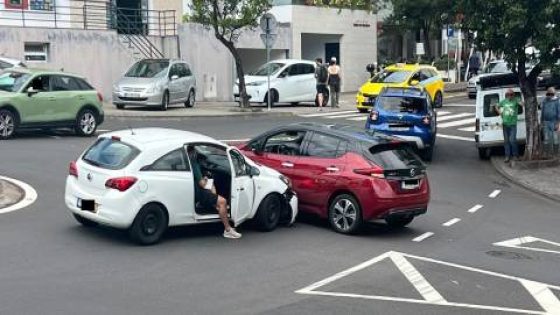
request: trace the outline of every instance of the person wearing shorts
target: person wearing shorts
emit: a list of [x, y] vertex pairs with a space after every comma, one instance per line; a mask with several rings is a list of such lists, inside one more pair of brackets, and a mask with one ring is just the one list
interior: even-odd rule
[[[323, 111], [322, 110], [324, 99], [328, 94], [329, 92], [327, 88], [328, 76], [328, 71], [326, 67], [322, 62], [322, 58], [316, 58], [315, 63], [316, 61], [316, 68], [315, 73], [317, 94], [318, 108], [319, 111]], [[323, 77], [320, 75], [323, 74]]]
[[192, 169], [195, 186], [195, 201], [201, 204], [205, 208], [212, 209], [216, 209], [224, 226], [224, 231], [223, 236], [226, 238], [236, 239], [241, 237], [242, 235], [235, 230], [230, 224], [227, 211], [227, 200], [223, 197], [217, 194], [215, 187], [213, 185], [210, 190], [206, 188], [208, 182], [208, 178], [202, 175], [202, 172], [197, 158], [197, 154], [196, 150], [193, 146], [189, 146], [187, 150]]

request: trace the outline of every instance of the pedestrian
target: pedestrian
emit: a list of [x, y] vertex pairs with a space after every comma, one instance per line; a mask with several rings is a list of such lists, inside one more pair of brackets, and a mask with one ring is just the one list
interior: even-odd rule
[[495, 108], [496, 112], [501, 115], [504, 140], [505, 158], [504, 162], [507, 163], [512, 159], [518, 159], [519, 155], [518, 151], [517, 136], [517, 127], [519, 107], [523, 107], [524, 103], [520, 99], [515, 97], [515, 93], [512, 89], [508, 89], [505, 94], [506, 98], [499, 102]]
[[476, 52], [472, 54], [469, 59], [469, 78], [475, 75], [478, 75], [478, 73], [480, 66], [480, 60], [477, 53]]
[[327, 86], [328, 78], [328, 71], [327, 67], [323, 63], [322, 58], [316, 58], [316, 67], [315, 71], [316, 85], [317, 96], [318, 106], [318, 111], [322, 111], [323, 104], [324, 100], [324, 96], [328, 94]]
[[339, 108], [339, 98], [341, 82], [340, 67], [337, 63], [336, 57], [332, 57], [329, 64], [328, 71], [328, 83], [330, 92], [330, 96], [331, 108]]
[[556, 95], [556, 90], [552, 87], [547, 89], [546, 95], [541, 104], [541, 126], [544, 138], [545, 155], [550, 156], [558, 154], [558, 148], [559, 142], [558, 135], [558, 131], [560, 127], [560, 99]]

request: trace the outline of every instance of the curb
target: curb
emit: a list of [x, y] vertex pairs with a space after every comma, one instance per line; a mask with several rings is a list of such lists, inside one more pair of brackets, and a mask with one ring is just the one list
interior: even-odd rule
[[[25, 197], [25, 192], [22, 188], [10, 181], [5, 180], [0, 178], [0, 206], [0, 213], [1, 213], [3, 209], [6, 209], [22, 201]], [[7, 196], [11, 195], [11, 197]]]
[[531, 192], [551, 200], [556, 202], [560, 202], [560, 197], [559, 197], [546, 193], [534, 188], [531, 186], [518, 180], [514, 177], [509, 174], [504, 170], [500, 164], [499, 159], [491, 158], [491, 164], [500, 175], [505, 178], [509, 181]]
[[0, 214], [7, 213], [22, 209], [31, 205], [37, 200], [38, 196], [37, 191], [32, 187], [28, 184], [19, 180], [4, 176], [0, 175], [0, 182], [5, 183], [3, 182], [8, 182], [14, 186], [18, 190], [22, 192], [21, 194], [22, 196], [17, 202], [5, 207], [0, 208]]

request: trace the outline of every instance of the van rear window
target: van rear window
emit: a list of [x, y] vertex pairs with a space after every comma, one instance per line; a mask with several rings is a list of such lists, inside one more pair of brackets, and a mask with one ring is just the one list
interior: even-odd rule
[[102, 168], [114, 170], [121, 169], [127, 166], [133, 160], [137, 157], [140, 152], [137, 148], [123, 142], [109, 138], [101, 138], [93, 144], [86, 152], [83, 156], [82, 160], [89, 164]]
[[415, 168], [422, 168], [423, 164], [410, 145], [406, 143], [385, 143], [370, 147], [367, 151], [366, 157], [372, 162], [386, 170], [391, 170]]

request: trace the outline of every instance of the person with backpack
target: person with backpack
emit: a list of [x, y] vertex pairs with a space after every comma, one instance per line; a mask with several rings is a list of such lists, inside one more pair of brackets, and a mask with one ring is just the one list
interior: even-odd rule
[[325, 99], [324, 98], [328, 93], [327, 87], [328, 77], [328, 72], [327, 68], [323, 63], [321, 58], [316, 58], [315, 62], [316, 62], [315, 76], [316, 80], [316, 85], [318, 105], [318, 111], [322, 111], [323, 103]]
[[331, 108], [339, 107], [339, 100], [341, 81], [340, 68], [337, 64], [337, 60], [336, 57], [332, 57], [329, 63], [328, 72], [328, 83], [330, 91], [330, 96]]
[[558, 154], [559, 139], [558, 138], [558, 132], [560, 125], [560, 99], [556, 95], [555, 88], [551, 87], [547, 89], [546, 95], [541, 104], [541, 123], [544, 141], [545, 152], [548, 156], [552, 156], [554, 154]]

